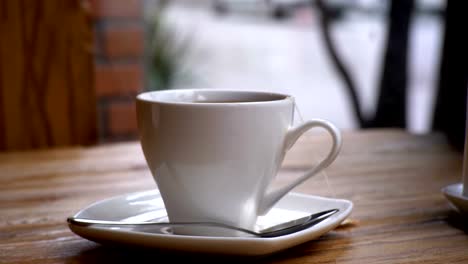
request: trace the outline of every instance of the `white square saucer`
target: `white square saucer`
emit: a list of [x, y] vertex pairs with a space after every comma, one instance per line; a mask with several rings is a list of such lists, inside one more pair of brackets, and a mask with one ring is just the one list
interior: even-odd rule
[[[298, 232], [282, 236], [270, 238], [250, 237], [217, 237], [177, 235], [166, 233], [146, 233], [123, 228], [111, 227], [86, 227], [69, 224], [70, 229], [79, 236], [103, 244], [109, 243], [190, 252], [252, 256], [257, 256], [269, 254], [286, 249], [317, 238], [335, 228], [348, 217], [352, 210], [353, 204], [350, 200], [335, 199], [296, 193], [289, 193], [274, 206], [267, 215], [258, 218], [257, 228], [261, 229], [309, 215], [315, 212], [336, 208], [340, 211], [318, 224]], [[155, 221], [167, 221], [166, 211], [162, 199], [158, 190], [151, 190], [142, 192], [127, 194], [99, 201], [78, 212], [74, 217], [112, 221], [132, 222]]]
[[468, 216], [468, 196], [464, 196], [463, 193], [463, 183], [459, 182], [459, 183], [452, 184], [444, 187], [441, 191], [445, 196], [451, 203], [460, 213]]

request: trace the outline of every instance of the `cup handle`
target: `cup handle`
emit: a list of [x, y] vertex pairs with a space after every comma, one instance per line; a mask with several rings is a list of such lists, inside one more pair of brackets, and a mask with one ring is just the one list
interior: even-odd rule
[[266, 193], [258, 209], [258, 215], [264, 215], [270, 210], [273, 205], [294, 188], [330, 165], [336, 158], [340, 150], [342, 143], [341, 133], [337, 127], [328, 121], [319, 119], [315, 119], [306, 122], [295, 127], [290, 127], [286, 135], [283, 150], [283, 157], [289, 149], [293, 146], [300, 136], [304, 134], [307, 131], [315, 127], [321, 127], [327, 130], [331, 135], [333, 143], [330, 151], [326, 157], [317, 165], [309, 170], [289, 184], [279, 189]]

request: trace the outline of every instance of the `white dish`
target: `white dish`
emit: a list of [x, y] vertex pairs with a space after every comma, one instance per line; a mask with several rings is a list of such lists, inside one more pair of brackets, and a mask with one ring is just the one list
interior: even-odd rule
[[457, 183], [455, 184], [449, 185], [443, 188], [442, 191], [446, 198], [457, 208], [460, 213], [468, 215], [468, 198], [467, 196], [463, 196], [463, 184], [461, 183]]
[[[147, 233], [134, 231], [130, 229], [102, 227], [85, 227], [69, 225], [70, 229], [79, 236], [103, 244], [108, 243], [147, 247], [180, 251], [219, 254], [242, 255], [265, 255], [286, 249], [317, 238], [335, 228], [348, 217], [352, 210], [354, 204], [348, 200], [327, 198], [295, 193], [288, 194], [273, 207], [268, 214], [259, 218], [256, 227], [260, 229], [299, 218], [319, 211], [336, 208], [340, 210], [329, 218], [312, 227], [295, 233], [273, 238], [245, 237], [222, 237], [188, 236], [163, 233]], [[151, 221], [167, 221], [166, 211], [161, 197], [158, 190], [147, 191], [123, 195], [96, 202], [77, 213], [74, 217], [114, 221], [130, 222]]]

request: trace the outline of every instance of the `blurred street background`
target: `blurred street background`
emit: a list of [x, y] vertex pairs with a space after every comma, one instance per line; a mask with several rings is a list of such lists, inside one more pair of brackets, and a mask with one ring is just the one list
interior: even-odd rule
[[[173, 38], [166, 38], [175, 47], [181, 47], [174, 57], [179, 62], [171, 69], [178, 72], [172, 81], [161, 89], [190, 88], [237, 89], [264, 90], [294, 95], [300, 113], [304, 119], [315, 118], [329, 119], [343, 129], [358, 129], [358, 124], [351, 110], [350, 100], [343, 83], [332, 65], [320, 33], [319, 15], [315, 7], [296, 0], [268, 1], [243, 0], [193, 1], [184, 0], [170, 1], [161, 9], [161, 1], [147, 0], [145, 4], [145, 18], [149, 23], [157, 16], [173, 34]], [[388, 1], [326, 1], [339, 10], [332, 25], [332, 36], [341, 59], [354, 80], [364, 113], [372, 113], [375, 109], [379, 82], [381, 77], [383, 54], [387, 30]], [[445, 1], [439, 0], [416, 1], [410, 29], [408, 64], [408, 129], [413, 132], [424, 133], [430, 129], [442, 41], [443, 21], [438, 12], [445, 8]], [[154, 86], [149, 79], [148, 87]], [[151, 80], [151, 69], [148, 75]]]

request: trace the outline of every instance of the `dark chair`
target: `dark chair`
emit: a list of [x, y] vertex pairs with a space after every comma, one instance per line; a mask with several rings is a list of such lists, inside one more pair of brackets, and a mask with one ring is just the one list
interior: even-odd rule
[[[344, 83], [353, 106], [353, 112], [361, 128], [390, 127], [397, 127], [406, 129], [407, 125], [406, 118], [407, 107], [406, 103], [407, 85], [407, 63], [409, 32], [409, 27], [414, 10], [414, 0], [394, 0], [390, 1], [389, 26], [384, 61], [379, 90], [379, 95], [376, 112], [373, 116], [366, 116], [362, 113], [359, 99], [352, 78], [338, 56], [331, 36], [330, 27], [335, 10], [327, 5], [326, 1], [318, 0], [317, 5], [322, 12], [321, 28], [322, 36], [327, 50], [340, 77]], [[459, 150], [463, 149], [465, 134], [467, 103], [468, 65], [468, 40], [464, 34], [463, 26], [468, 24], [468, 17], [464, 12], [464, 1], [447, 1], [446, 9], [441, 12], [445, 22], [445, 29], [439, 76], [438, 89], [434, 111], [432, 129], [436, 131], [440, 131], [446, 135], [450, 143]], [[449, 68], [449, 60], [453, 65]]]

